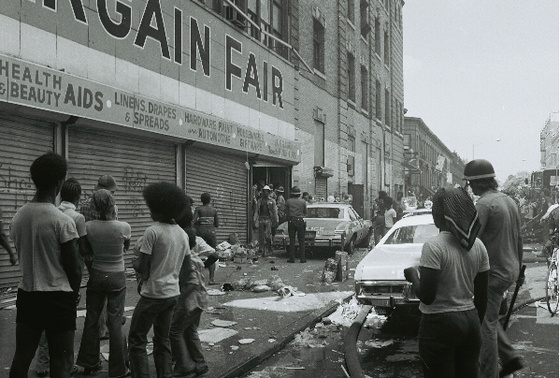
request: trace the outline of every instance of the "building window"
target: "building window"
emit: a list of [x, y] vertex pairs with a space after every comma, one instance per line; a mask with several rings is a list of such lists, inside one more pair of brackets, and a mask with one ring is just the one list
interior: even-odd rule
[[371, 29], [371, 28], [368, 21], [368, 7], [369, 5], [367, 0], [361, 0], [360, 3], [360, 28], [361, 36], [365, 39], [367, 39], [367, 37]]
[[384, 33], [384, 61], [386, 65], [389, 65], [390, 61], [390, 49], [389, 36], [389, 32], [387, 29]]
[[324, 65], [324, 39], [325, 29], [321, 22], [314, 18], [313, 21], [313, 58], [314, 68], [323, 73], [325, 72]]
[[377, 17], [376, 17], [374, 22], [375, 44], [375, 51], [378, 56], [381, 56], [381, 34], [379, 18]]
[[235, 25], [246, 31], [246, 33], [266, 46], [274, 50], [282, 56], [287, 59], [290, 52], [287, 47], [261, 32], [262, 31], [266, 32], [283, 41], [288, 41], [288, 27], [289, 13], [287, 5], [287, 0], [233, 0], [232, 2], [251, 20], [260, 27], [257, 27], [251, 23], [246, 21], [245, 17], [240, 14], [232, 7], [220, 0], [213, 0], [212, 4], [212, 8], [216, 13], [220, 14]]
[[355, 172], [354, 165], [355, 167], [355, 158], [353, 153], [354, 153], [356, 148], [355, 145], [355, 137], [352, 135], [348, 135], [348, 151], [352, 153], [353, 154], [348, 154], [347, 163], [347, 171], [349, 176], [354, 176]]
[[368, 103], [369, 99], [368, 92], [368, 74], [367, 70], [365, 66], [361, 66], [361, 97], [361, 106], [363, 110], [368, 111], [369, 111]]
[[355, 152], [355, 137], [352, 135], [348, 135], [348, 151], [353, 152]]
[[324, 124], [315, 120], [314, 150], [314, 166], [318, 166], [323, 167], [325, 163], [325, 145]]
[[381, 90], [382, 92], [381, 85], [381, 84], [377, 79], [376, 84], [376, 100], [375, 98], [376, 106], [376, 118], [381, 121], [382, 119], [382, 104], [381, 95], [382, 97]]
[[411, 135], [409, 134], [405, 134], [403, 138], [404, 149], [407, 150], [408, 150], [412, 149], [411, 142]]
[[385, 89], [385, 124], [391, 127], [392, 127], [391, 120], [391, 110], [390, 112], [391, 107], [391, 103], [389, 91], [388, 89]]
[[348, 61], [348, 69], [347, 73], [348, 77], [348, 100], [351, 101], [355, 103], [356, 100], [355, 95], [355, 59], [352, 53], [347, 53]]
[[353, 24], [355, 23], [355, 16], [354, 18], [355, 10], [355, 0], [348, 0], [347, 17], [349, 21]]

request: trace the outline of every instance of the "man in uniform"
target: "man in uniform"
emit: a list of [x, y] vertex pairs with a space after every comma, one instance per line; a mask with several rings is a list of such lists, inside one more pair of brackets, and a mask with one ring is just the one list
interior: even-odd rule
[[259, 249], [263, 256], [272, 256], [272, 229], [278, 226], [278, 217], [276, 201], [269, 197], [272, 189], [267, 185], [265, 185], [262, 190], [261, 195], [257, 202], [256, 210], [253, 221], [258, 222], [259, 238]]
[[[504, 292], [519, 278], [522, 261], [523, 249], [520, 227], [521, 220], [518, 208], [513, 199], [497, 190], [498, 185], [495, 179], [495, 172], [491, 163], [483, 159], [476, 159], [466, 165], [464, 171], [464, 179], [471, 188], [474, 194], [480, 196], [476, 204], [481, 226], [478, 235], [486, 247], [488, 253], [490, 265], [487, 300], [487, 308], [484, 320], [482, 324], [482, 345], [480, 353], [480, 365], [479, 376], [491, 378], [507, 376], [523, 367], [521, 358], [510, 342], [498, 319]], [[502, 370], [498, 371], [498, 359], [501, 360]]]

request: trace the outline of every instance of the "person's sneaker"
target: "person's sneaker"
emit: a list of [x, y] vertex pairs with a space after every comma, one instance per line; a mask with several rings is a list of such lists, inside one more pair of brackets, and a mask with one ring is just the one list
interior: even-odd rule
[[290, 263], [295, 263], [294, 259], [288, 259], [287, 262]]
[[499, 374], [500, 377], [504, 377], [510, 375], [516, 371], [517, 371], [523, 368], [524, 366], [520, 357], [517, 357], [507, 362], [502, 368], [502, 369]]
[[300, 260], [300, 263], [305, 263], [308, 261], [306, 260]]
[[83, 375], [91, 375], [101, 370], [102, 368], [101, 363], [100, 363], [94, 367], [82, 367], [78, 365], [74, 365], [74, 366], [71, 372], [71, 375], [79, 373]]

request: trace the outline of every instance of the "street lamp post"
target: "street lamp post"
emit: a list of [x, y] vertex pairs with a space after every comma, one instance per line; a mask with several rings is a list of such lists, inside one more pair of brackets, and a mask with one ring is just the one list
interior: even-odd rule
[[[489, 141], [484, 141], [477, 144], [472, 144], [472, 160], [474, 160], [475, 156], [475, 147], [483, 144], [488, 142]], [[500, 142], [501, 140], [501, 138], [498, 138], [494, 141], [496, 142]]]

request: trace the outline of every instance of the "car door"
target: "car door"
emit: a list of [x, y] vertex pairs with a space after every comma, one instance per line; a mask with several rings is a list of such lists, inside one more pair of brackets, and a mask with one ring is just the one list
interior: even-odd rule
[[351, 208], [351, 210], [354, 214], [356, 218], [356, 227], [357, 241], [359, 241], [363, 239], [366, 235], [368, 230], [366, 230], [365, 224], [363, 220], [359, 214], [354, 210], [356, 209]]
[[349, 207], [347, 208], [350, 220], [350, 233], [349, 237], [352, 237], [352, 235], [356, 235], [356, 241], [359, 241], [360, 237], [359, 233], [360, 229], [359, 215], [357, 215], [353, 208]]

